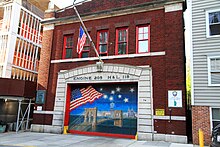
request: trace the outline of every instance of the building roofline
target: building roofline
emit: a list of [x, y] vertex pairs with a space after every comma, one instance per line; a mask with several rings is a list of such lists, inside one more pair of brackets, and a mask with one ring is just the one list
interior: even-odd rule
[[[168, 5], [177, 3], [181, 3], [181, 2], [185, 4], [185, 0], [158, 0], [160, 1], [152, 2], [153, 1], [140, 4], [127, 6], [116, 8], [105, 10], [95, 12], [91, 13], [87, 13], [81, 14], [82, 19], [85, 21], [103, 18], [117, 16], [121, 16], [121, 15], [137, 13], [155, 10], [162, 9], [163, 9], [165, 5]], [[75, 15], [71, 16], [70, 16], [58, 18], [46, 19], [41, 22], [43, 25], [50, 24], [58, 24], [78, 22], [79, 21], [77, 16]], [[55, 11], [55, 13], [59, 13], [61, 11], [59, 10], [57, 11]], [[74, 6], [69, 6], [68, 9], [72, 8]], [[67, 22], [62, 22], [65, 20]], [[65, 9], [61, 9], [64, 10], [65, 12]], [[140, 9], [141, 8], [143, 9]]]

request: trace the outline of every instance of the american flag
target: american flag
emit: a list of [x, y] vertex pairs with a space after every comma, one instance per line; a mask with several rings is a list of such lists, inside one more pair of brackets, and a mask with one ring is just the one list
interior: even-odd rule
[[104, 94], [97, 92], [99, 91], [96, 91], [92, 86], [88, 86], [90, 87], [80, 89], [76, 89], [72, 91], [72, 93], [70, 105], [70, 110], [72, 110], [82, 105], [87, 103], [88, 102], [92, 103], [93, 102], [97, 99], [98, 99]]
[[80, 26], [79, 32], [79, 36], [77, 46], [77, 53], [80, 54], [82, 52], [84, 44], [85, 44], [86, 40], [86, 35], [82, 27]]

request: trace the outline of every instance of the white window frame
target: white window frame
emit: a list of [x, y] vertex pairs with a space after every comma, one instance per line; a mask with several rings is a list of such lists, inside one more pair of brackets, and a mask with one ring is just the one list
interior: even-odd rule
[[212, 84], [211, 81], [211, 59], [213, 59], [220, 58], [220, 55], [216, 56], [209, 56], [207, 57], [208, 65], [208, 86], [220, 86], [220, 84]]
[[220, 107], [209, 107], [210, 109], [210, 130], [212, 133], [213, 125], [213, 121], [220, 121], [220, 120], [213, 120], [212, 114], [213, 112], [212, 108], [213, 109], [220, 109]]
[[210, 132], [212, 133], [213, 126], [212, 119], [212, 107], [209, 107], [210, 117]]
[[220, 35], [214, 35], [210, 36], [210, 32], [209, 23], [209, 13], [220, 11], [219, 7], [218, 9], [208, 10], [206, 12], [206, 36], [207, 38], [220, 37]]

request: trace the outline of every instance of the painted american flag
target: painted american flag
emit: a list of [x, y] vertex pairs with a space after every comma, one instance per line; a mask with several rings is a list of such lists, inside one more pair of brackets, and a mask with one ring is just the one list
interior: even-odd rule
[[102, 95], [103, 97], [103, 94], [98, 92], [99, 91], [96, 91], [92, 86], [88, 86], [90, 87], [80, 89], [76, 89], [72, 91], [71, 98], [70, 107], [70, 111], [82, 105], [87, 103], [88, 102], [92, 103], [93, 102], [97, 99], [99, 99]]
[[77, 53], [80, 54], [81, 54], [81, 53], [83, 49], [83, 47], [86, 41], [86, 37], [87, 37], [82, 27], [80, 25], [79, 34], [77, 46]]

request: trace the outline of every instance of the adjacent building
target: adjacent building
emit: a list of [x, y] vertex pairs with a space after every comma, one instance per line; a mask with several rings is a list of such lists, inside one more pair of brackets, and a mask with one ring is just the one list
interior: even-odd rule
[[0, 120], [6, 123], [10, 123], [10, 129], [17, 128], [16, 130], [17, 132], [19, 127], [23, 126], [17, 123], [24, 119], [18, 118], [21, 116], [20, 111], [25, 112], [27, 106], [27, 113], [25, 113], [25, 117], [29, 118], [29, 114], [31, 105], [31, 99], [35, 98], [37, 76], [40, 56], [40, 52], [42, 47], [42, 29], [41, 22], [44, 16], [44, 12], [47, 8], [49, 0], [40, 1], [30, 0], [1, 0], [0, 3], [0, 88], [1, 86], [0, 95], [0, 105], [1, 109], [0, 114]]
[[186, 121], [185, 75], [184, 30], [183, 12], [185, 8], [184, 0], [166, 0], [162, 1], [150, 0], [138, 0], [134, 1], [124, 0], [119, 1], [113, 0], [104, 1], [100, 0], [94, 0], [75, 5], [84, 21], [90, 35], [103, 62], [100, 62], [88, 38], [81, 53], [77, 54], [77, 44], [79, 33], [80, 23], [72, 6], [56, 11], [52, 10], [45, 13], [45, 18], [43, 21], [43, 37], [38, 76], [38, 88], [32, 131], [61, 133], [66, 132], [79, 134], [109, 136], [116, 137], [133, 138], [149, 140], [161, 140], [177, 142], [187, 142]]
[[7, 78], [27, 80], [32, 81], [36, 81], [39, 61], [39, 56], [42, 45], [41, 46], [42, 38], [42, 28], [40, 22], [43, 18], [45, 9], [40, 9], [29, 1], [2, 1], [1, 14], [0, 29], [1, 37], [0, 35], [1, 42], [0, 57], [1, 55], [0, 66], [0, 77]]
[[193, 143], [198, 145], [198, 130], [201, 129], [203, 130], [205, 137], [205, 144], [209, 144], [211, 140], [211, 131], [216, 125], [220, 123], [220, 75], [220, 1], [212, 0], [202, 0], [204, 1], [196, 0], [192, 0], [192, 41], [191, 62], [192, 84], [192, 116], [193, 138]]

